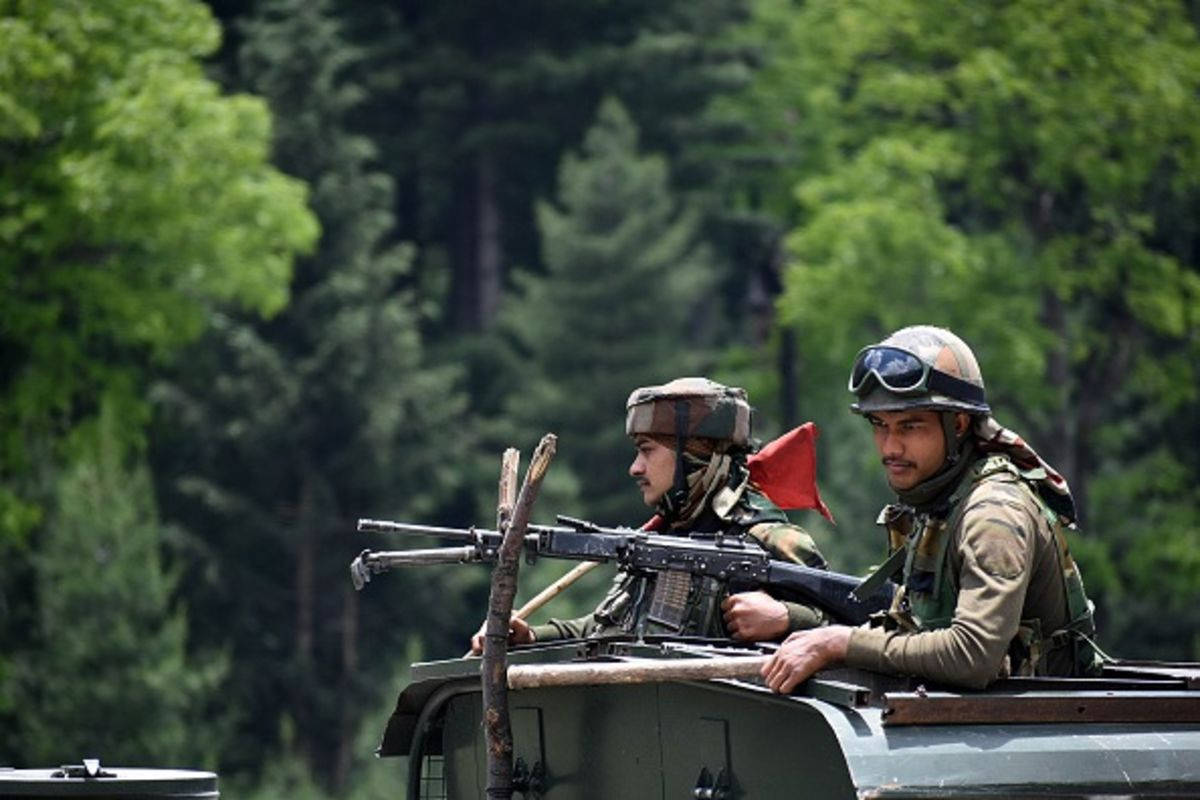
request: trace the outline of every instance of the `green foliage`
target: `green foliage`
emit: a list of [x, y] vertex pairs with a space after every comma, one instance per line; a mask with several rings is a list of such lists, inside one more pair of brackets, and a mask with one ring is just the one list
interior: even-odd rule
[[[1163, 492], [1167, 476], [1195, 474], [1195, 456], [1171, 443], [1152, 457], [1144, 445], [1160, 435], [1194, 434], [1196, 370], [1195, 324], [1200, 307], [1200, 277], [1192, 263], [1197, 239], [1194, 219], [1179, 209], [1193, 207], [1199, 192], [1193, 169], [1200, 154], [1200, 55], [1194, 26], [1177, 3], [1011, 3], [990, 7], [918, 2], [759, 3], [759, 27], [784, 23], [788, 44], [764, 75], [749, 104], [772, 112], [769, 134], [790, 138], [801, 154], [792, 168], [798, 222], [788, 240], [792, 261], [779, 307], [786, 323], [796, 327], [812, 387], [844, 385], [844, 374], [856, 349], [907, 323], [928, 322], [950, 326], [973, 344], [985, 369], [992, 406], [1066, 472], [1085, 511], [1085, 526], [1108, 532], [1116, 519], [1123, 533], [1083, 552], [1084, 564], [1111, 585], [1154, 587], [1160, 608], [1179, 590], [1194, 598], [1200, 570], [1177, 554], [1188, 550], [1200, 522], [1184, 481]], [[1139, 618], [1114, 597], [1108, 608], [1121, 635]], [[846, 399], [816, 391], [821, 414], [834, 415]], [[868, 525], [867, 513], [851, 502], [853, 530]], [[832, 421], [839, 450], [851, 429]], [[1169, 563], [1176, 579], [1155, 580]], [[1106, 475], [1127, 487], [1114, 493]], [[843, 485], [834, 494], [855, 498]], [[1125, 552], [1137, 540], [1137, 558]]]
[[[218, 46], [219, 30], [205, 6], [197, 2], [57, 2], [6, 2], [0, 9], [0, 429], [0, 673], [12, 678], [0, 707], [18, 716], [24, 735], [6, 723], [5, 746], [16, 757], [54, 761], [81, 756], [61, 749], [100, 743], [107, 754], [140, 759], [207, 758], [211, 751], [186, 728], [215, 681], [217, 669], [183, 659], [187, 618], [168, 609], [175, 580], [160, 575], [156, 552], [159, 534], [145, 472], [136, 466], [149, 413], [144, 396], [148, 373], [201, 332], [208, 309], [222, 302], [269, 314], [286, 302], [291, 259], [313, 244], [318, 229], [304, 206], [305, 188], [267, 164], [270, 135], [265, 105], [251, 98], [221, 96], [198, 62]], [[77, 577], [69, 554], [77, 546], [96, 570], [96, 554], [108, 552], [106, 570]], [[220, 713], [205, 722], [218, 740], [224, 735]], [[127, 594], [145, 582], [148, 594], [138, 602]]]
[[[428, 518], [457, 490], [456, 470], [469, 431], [455, 422], [464, 405], [457, 388], [458, 369], [426, 361], [412, 296], [404, 288], [414, 250], [391, 241], [393, 184], [374, 164], [374, 148], [348, 125], [361, 94], [351, 78], [356, 58], [328, 4], [282, 0], [264, 4], [241, 28], [245, 37], [238, 55], [239, 86], [264, 94], [277, 115], [294, 123], [278, 127], [275, 147], [279, 162], [309, 182], [324, 234], [314, 255], [298, 262], [289, 305], [268, 322], [234, 312], [211, 315], [207, 333], [154, 392], [159, 413], [153, 450], [164, 490], [164, 511], [188, 530], [187, 547], [198, 556], [189, 577], [198, 606], [196, 630], [202, 640], [227, 643], [235, 660], [227, 691], [241, 713], [235, 738], [224, 743], [223, 759], [231, 776], [258, 771], [263, 751], [276, 753], [280, 767], [270, 780], [302, 796], [310, 778], [324, 790], [339, 790], [349, 778], [354, 737], [366, 699], [377, 700], [373, 681], [391, 675], [392, 662], [424, 621], [392, 613], [406, 601], [431, 610], [430, 620], [456, 609], [438, 599], [439, 588], [413, 573], [374, 585], [362, 613], [345, 568], [357, 551], [375, 543], [355, 538], [356, 517]], [[269, 609], [264, 616], [242, 613], [246, 608]]]
[[0, 19], [0, 242], [0, 311], [5, 369], [0, 398], [0, 477], [17, 482], [0, 494], [0, 540], [21, 535], [39, 520], [39, 500], [18, 484], [47, 450], [78, 420], [94, 412], [99, 394], [118, 395], [133, 414], [129, 432], [136, 437], [141, 373], [148, 361], [163, 357], [201, 331], [206, 307], [213, 301], [232, 301], [268, 314], [286, 301], [286, 284], [293, 255], [313, 244], [316, 221], [304, 208], [305, 188], [268, 166], [269, 124], [263, 103], [247, 97], [222, 97], [196, 61], [216, 48], [220, 31], [199, 2], [10, 2]]
[[[648, 146], [680, 164], [673, 184], [703, 191], [714, 163], [699, 149], [700, 143], [719, 144], [729, 131], [709, 118], [704, 110], [711, 96], [743, 86], [748, 72], [746, 53], [725, 44], [719, 33], [745, 14], [744, 0], [702, 0], [562, 5], [544, 0], [521, 0], [506, 4], [501, 15], [489, 3], [416, 3], [400, 8], [372, 2], [351, 3], [343, 18], [357, 31], [372, 59], [361, 67], [369, 99], [364, 119], [395, 177], [408, 188], [407, 213], [398, 220], [402, 237], [422, 244], [416, 268], [421, 285], [445, 291], [426, 306], [441, 338], [456, 339], [468, 330], [488, 330], [493, 317], [480, 294], [499, 293], [513, 264], [537, 270], [541, 262], [539, 237], [531, 200], [552, 194], [562, 152], [577, 146], [605, 94], [619, 96], [641, 129]], [[480, 279], [486, 251], [496, 256], [500, 274]]]
[[569, 469], [583, 483], [582, 513], [604, 522], [640, 522], [637, 498], [624, 469], [633, 452], [623, 429], [624, 403], [630, 391], [640, 385], [663, 382], [694, 369], [704, 343], [692, 340], [684, 353], [679, 344], [689, 340], [689, 324], [697, 311], [697, 301], [712, 276], [710, 256], [700, 244], [695, 217], [683, 210], [668, 188], [667, 164], [660, 156], [639, 155], [636, 128], [617, 100], [604, 101], [579, 153], [563, 157], [556, 203], [540, 202], [537, 217], [543, 238], [545, 275], [520, 275], [520, 295], [505, 308], [503, 321], [517, 344], [524, 377], [509, 405], [507, 417], [528, 432], [522, 437], [534, 442], [540, 431], [554, 431], [559, 439], [555, 471]]
[[[12, 695], [11, 709], [23, 756], [32, 765], [68, 763], [85, 755], [101, 757], [106, 763], [212, 764], [224, 728], [212, 694], [229, 666], [224, 658], [189, 651], [187, 610], [176, 601], [177, 573], [162, 563], [163, 530], [154, 503], [149, 474], [121, 445], [111, 407], [81, 437], [80, 456], [59, 482], [54, 510], [38, 543], [34, 589], [38, 600], [36, 645], [19, 653], [4, 693]], [[202, 723], [206, 735], [195, 735]]]
[[[465, 524], [491, 522], [500, 450], [559, 433], [559, 450], [534, 516], [566, 512], [608, 523], [637, 523], [647, 515], [624, 472], [631, 453], [620, 423], [631, 388], [698, 371], [748, 387], [766, 438], [793, 416], [818, 422], [822, 487], [839, 525], [804, 515], [835, 567], [858, 571], [883, 552], [874, 511], [889, 498], [865, 423], [847, 413], [846, 371], [857, 348], [913, 321], [950, 325], [976, 346], [996, 412], [1067, 473], [1086, 514], [1072, 545], [1101, 613], [1102, 644], [1117, 655], [1200, 656], [1198, 357], [1197, 179], [1200, 49], [1186, 6], [1164, 0], [981, 4], [918, 0], [753, 0], [750, 20], [741, 0], [575, 5], [519, 0], [499, 15], [482, 4], [272, 1], [212, 4], [229, 21], [223, 37], [206, 6], [190, 0], [0, 2], [0, 752], [35, 766], [76, 757], [102, 734], [133, 760], [215, 762], [237, 796], [377, 798], [398, 792], [403, 777], [368, 756], [401, 681], [395, 665], [461, 653], [486, 604], [487, 569], [458, 566], [392, 574], [354, 595], [344, 569], [359, 548], [430, 544], [355, 536], [358, 515]], [[612, 573], [598, 569], [546, 611], [567, 618], [590, 609]], [[546, 561], [522, 570], [519, 603], [572, 565]], [[470, 328], [497, 306], [502, 324], [467, 337]], [[146, 443], [162, 518], [160, 524], [140, 451]], [[203, 70], [239, 93], [222, 95]]]
[[252, 800], [275, 800], [279, 798], [302, 798], [306, 800], [391, 800], [404, 791], [407, 779], [407, 759], [392, 758], [380, 759], [373, 755], [394, 707], [395, 699], [394, 688], [408, 684], [409, 663], [423, 659], [420, 647], [408, 647], [392, 679], [382, 683], [386, 688], [375, 696], [366, 708], [354, 737], [355, 764], [346, 786], [332, 793], [323, 788], [315, 776], [311, 765], [295, 755], [296, 732], [293, 722], [285, 717], [278, 739], [284, 744], [283, 754], [268, 757], [256, 774], [232, 778], [222, 775], [222, 794]]

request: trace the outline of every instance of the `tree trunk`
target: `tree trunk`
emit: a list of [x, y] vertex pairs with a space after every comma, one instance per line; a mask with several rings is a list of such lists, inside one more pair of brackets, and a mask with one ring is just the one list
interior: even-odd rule
[[489, 151], [479, 151], [461, 182], [455, 236], [453, 301], [455, 321], [460, 330], [481, 331], [489, 328], [498, 311], [503, 278], [502, 269], [501, 219], [497, 197], [497, 180], [494, 159]]
[[779, 421], [782, 430], [789, 430], [799, 424], [798, 375], [797, 363], [799, 357], [796, 345], [796, 330], [787, 326], [776, 326], [775, 308], [779, 297], [783, 291], [783, 271], [785, 267], [784, 238], [781, 231], [773, 231], [766, 246], [764, 258], [759, 259], [760, 265], [756, 273], [755, 283], [750, 292], [750, 314], [759, 321], [755, 326], [757, 340], [760, 344], [770, 331], [777, 329], [779, 337], [777, 345], [776, 366], [779, 382]]
[[507, 674], [508, 686], [512, 689], [528, 689], [563, 686], [623, 684], [639, 684], [674, 681], [691, 681], [734, 678], [757, 679], [768, 657], [760, 656], [707, 658], [685, 658], [657, 661], [646, 659], [618, 662], [599, 662], [556, 664], [532, 664], [509, 667]]
[[355, 731], [354, 727], [359, 718], [353, 690], [353, 679], [358, 669], [358, 594], [350, 584], [345, 584], [342, 593], [341, 656], [341, 674], [339, 692], [341, 709], [336, 760], [334, 766], [334, 784], [336, 791], [344, 790], [352, 763]]
[[315, 543], [314, 518], [314, 488], [312, 475], [305, 469], [301, 479], [297, 522], [295, 605], [295, 655], [296, 679], [292, 688], [293, 699], [292, 711], [296, 721], [296, 748], [306, 763], [311, 763], [311, 718], [310, 709], [314, 654]]
[[790, 430], [799, 424], [799, 413], [797, 363], [798, 359], [794, 328], [782, 326], [779, 333], [778, 367], [780, 383], [780, 415], [781, 429], [785, 431]]
[[1076, 418], [1070, 411], [1071, 397], [1073, 384], [1068, 355], [1069, 343], [1065, 312], [1061, 298], [1048, 286], [1042, 289], [1041, 319], [1055, 342], [1048, 351], [1045, 378], [1047, 386], [1058, 387], [1058, 395], [1055, 399], [1052, 419], [1060, 419], [1063, 423], [1049, 425], [1047, 430], [1038, 433], [1038, 438], [1032, 442], [1046, 460], [1066, 477], [1069, 483], [1073, 483], [1077, 473], [1075, 458]]

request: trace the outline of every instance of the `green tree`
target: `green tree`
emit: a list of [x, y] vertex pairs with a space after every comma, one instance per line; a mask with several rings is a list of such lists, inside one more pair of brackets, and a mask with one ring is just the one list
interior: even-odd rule
[[[163, 509], [191, 531], [197, 560], [189, 588], [203, 614], [195, 621], [202, 641], [229, 642], [235, 662], [228, 690], [243, 715], [223, 761], [229, 774], [255, 773], [266, 761], [304, 765], [319, 783], [335, 792], [344, 785], [354, 763], [353, 741], [364, 711], [384, 699], [376, 682], [392, 675], [392, 659], [419, 630], [431, 630], [452, 613], [461, 594], [404, 572], [371, 586], [369, 606], [362, 611], [345, 569], [358, 550], [374, 544], [353, 531], [357, 516], [429, 517], [457, 488], [456, 465], [469, 432], [455, 420], [462, 408], [456, 368], [426, 361], [412, 297], [404, 288], [413, 253], [410, 246], [391, 244], [393, 184], [375, 165], [375, 147], [349, 125], [362, 95], [353, 78], [358, 51], [346, 41], [329, 3], [279, 0], [265, 3], [241, 26], [242, 45], [231, 75], [239, 87], [263, 94], [281, 120], [275, 147], [280, 167], [307, 180], [324, 233], [314, 255], [297, 262], [289, 306], [268, 322], [232, 313], [214, 316], [208, 334], [158, 389], [161, 415], [153, 444], [168, 496]], [[479, 583], [480, 576], [465, 572], [448, 579]], [[405, 606], [423, 609], [423, 615], [400, 614]]]
[[18, 653], [10, 684], [15, 697], [14, 732], [28, 765], [56, 764], [94, 755], [109, 763], [192, 764], [214, 766], [215, 746], [224, 730], [213, 692], [228, 666], [222, 658], [189, 652], [186, 611], [176, 600], [177, 571], [166, 567], [161, 554], [164, 532], [158, 519], [149, 474], [136, 455], [120, 442], [113, 409], [105, 409], [96, 423], [78, 432], [80, 455], [57, 483], [55, 508], [38, 544], [35, 589], [37, 603], [36, 646]]
[[633, 387], [662, 382], [697, 369], [703, 352], [694, 334], [699, 301], [714, 275], [710, 253], [701, 243], [696, 216], [685, 209], [670, 190], [667, 162], [660, 156], [639, 154], [636, 127], [619, 102], [610, 99], [603, 102], [578, 154], [567, 154], [561, 163], [556, 201], [538, 203], [537, 216], [543, 243], [544, 275], [522, 274], [518, 281], [518, 293], [502, 317], [518, 351], [514, 362], [522, 378], [505, 415], [523, 428], [522, 441], [535, 442], [542, 431], [554, 431], [559, 437], [558, 471], [568, 470], [583, 486], [579, 500], [585, 514], [608, 523], [631, 523], [646, 515], [625, 471], [633, 452], [623, 429], [624, 403]]
[[[793, 171], [798, 218], [788, 244], [792, 262], [780, 310], [801, 335], [811, 385], [841, 387], [855, 349], [904, 323], [931, 322], [952, 326], [977, 347], [1000, 419], [1020, 430], [1069, 477], [1095, 537], [1080, 544], [1095, 585], [1104, 589], [1111, 636], [1134, 639], [1133, 651], [1149, 647], [1133, 631], [1145, 619], [1124, 601], [1139, 594], [1159, 609], [1190, 606], [1200, 588], [1200, 570], [1175, 556], [1194, 547], [1200, 532], [1194, 494], [1196, 455], [1183, 445], [1196, 435], [1196, 322], [1200, 304], [1195, 213], [1199, 185], [1194, 177], [1200, 142], [1200, 56], [1194, 24], [1177, 2], [1016, 4], [963, 10], [951, 3], [810, 2], [800, 7], [771, 0], [759, 4], [763, 24], [787, 33], [789, 46], [756, 102], [774, 109], [764, 130], [792, 138], [800, 154]], [[870, 452], [864, 435], [835, 422], [840, 446]], [[821, 410], [844, 420], [842, 395]], [[854, 510], [854, 528], [868, 524], [865, 511]], [[1197, 621], [1190, 610], [1175, 620]]]
[[[598, 103], [607, 93], [620, 97], [642, 129], [650, 147], [670, 159], [682, 158], [688, 142], [710, 141], [729, 132], [711, 125], [703, 112], [712, 95], [744, 86], [748, 73], [746, 54], [722, 41], [718, 33], [745, 16], [744, 0], [564, 5], [544, 0], [521, 0], [506, 4], [502, 12], [487, 3], [409, 3], [401, 7], [369, 2], [349, 5], [342, 16], [371, 57], [362, 70], [369, 97], [364, 116], [402, 188], [400, 224], [404, 237], [419, 245], [418, 278], [437, 303], [433, 311], [441, 332], [454, 336], [490, 328], [502, 304], [511, 265], [539, 266], [540, 247], [532, 201], [553, 191], [556, 167], [564, 151], [578, 144]], [[693, 159], [673, 179], [691, 187], [705, 182], [702, 166]]]
[[216, 48], [219, 32], [203, 4], [191, 2], [102, 2], [7, 3], [0, 21], [0, 269], [4, 376], [0, 385], [0, 477], [0, 539], [19, 535], [38, 520], [38, 499], [23, 495], [19, 483], [41, 453], [78, 419], [88, 417], [101, 393], [122, 404], [132, 437], [145, 417], [138, 412], [139, 368], [150, 359], [161, 358], [201, 331], [206, 307], [211, 300], [236, 301], [265, 314], [283, 305], [292, 256], [315, 239], [315, 222], [304, 208], [304, 188], [268, 166], [269, 122], [263, 103], [248, 97], [225, 97], [203, 76], [199, 59]]
[[[225, 96], [204, 75], [200, 60], [216, 48], [220, 32], [203, 4], [177, 0], [74, 2], [70, 1], [0, 3], [0, 432], [0, 675], [7, 659], [31, 644], [27, 635], [39, 622], [31, 557], [43, 544], [37, 532], [54, 511], [57, 477], [68, 474], [76, 457], [90, 457], [86, 438], [73, 433], [105, 407], [118, 448], [140, 446], [148, 412], [144, 397], [148, 374], [203, 329], [208, 310], [216, 303], [238, 304], [257, 313], [272, 313], [284, 303], [293, 255], [311, 246], [318, 229], [305, 205], [305, 188], [268, 165], [269, 121], [264, 104], [248, 96]], [[10, 713], [18, 699], [0, 692], [0, 714]], [[62, 640], [48, 640], [46, 648], [66, 647]]]

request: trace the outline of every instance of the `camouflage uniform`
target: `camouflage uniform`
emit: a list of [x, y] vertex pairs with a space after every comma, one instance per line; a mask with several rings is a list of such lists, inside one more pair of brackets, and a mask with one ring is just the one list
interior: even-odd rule
[[[978, 396], [966, 391], [961, 397], [927, 387], [921, 392], [893, 392], [860, 368], [861, 355], [851, 382], [860, 399], [853, 407], [859, 414], [906, 409], [933, 409], [941, 412], [951, 458], [941, 472], [900, 495], [902, 502], [885, 507], [878, 521], [887, 529], [894, 567], [901, 558], [901, 587], [890, 611], [874, 624], [851, 631], [846, 664], [971, 687], [982, 687], [1005, 674], [1093, 675], [1099, 667], [1091, 605], [1067, 546], [1066, 529], [1074, 526], [1075, 508], [1065, 481], [1015, 434], [994, 422], [982, 394], [983, 383], [973, 355], [963, 342], [947, 330], [919, 327], [901, 330], [879, 345], [911, 352], [929, 367], [979, 386]], [[956, 411], [973, 414], [972, 430], [959, 442], [950, 438]]]
[[[672, 490], [666, 493], [656, 509], [665, 524], [664, 532], [684, 536], [745, 536], [776, 558], [817, 568], [827, 568], [809, 533], [789, 521], [786, 515], [749, 481], [745, 458], [749, 442], [750, 410], [744, 391], [693, 377], [633, 391], [627, 404], [627, 434], [669, 436], [674, 442], [702, 439], [714, 446], [712, 455], [703, 459], [676, 446], [676, 457], [683, 465]], [[720, 580], [673, 571], [651, 576], [636, 575], [619, 570], [608, 593], [593, 613], [574, 620], [553, 619], [531, 628], [537, 641], [604, 636], [668, 634], [728, 639], [720, 604], [729, 592], [749, 587], [728, 586]], [[823, 612], [807, 605], [784, 601], [788, 614], [788, 632], [825, 624]]]

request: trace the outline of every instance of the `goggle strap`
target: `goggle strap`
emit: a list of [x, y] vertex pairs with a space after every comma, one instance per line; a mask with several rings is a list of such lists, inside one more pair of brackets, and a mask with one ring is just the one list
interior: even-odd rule
[[986, 395], [983, 388], [967, 381], [960, 379], [934, 368], [930, 367], [928, 371], [927, 386], [930, 390], [936, 391], [958, 399], [982, 404], [986, 403]]
[[675, 404], [676, 438], [676, 459], [673, 486], [673, 490], [681, 495], [679, 499], [681, 504], [686, 499], [687, 491], [687, 485], [684, 452], [690, 423], [689, 416], [690, 407], [688, 401], [681, 399], [677, 399]]

